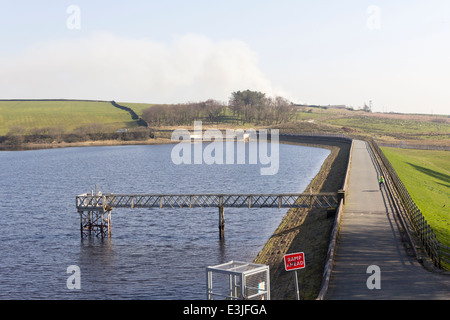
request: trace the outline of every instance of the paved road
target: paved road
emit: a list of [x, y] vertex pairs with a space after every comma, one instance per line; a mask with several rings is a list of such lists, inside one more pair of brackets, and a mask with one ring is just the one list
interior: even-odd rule
[[[414, 299], [428, 300], [433, 299], [445, 299], [450, 300], [450, 275], [427, 272], [413, 257], [408, 256], [401, 241], [395, 216], [390, 208], [386, 193], [378, 188], [378, 174], [370, 156], [366, 142], [362, 141], [355, 141], [348, 185], [348, 192], [342, 218], [334, 268], [331, 276], [327, 299], [332, 300], [344, 299], [349, 300], [364, 299], [371, 300], [380, 299], [384, 300], [403, 299], [407, 300]], [[367, 268], [374, 265], [379, 266], [379, 271]], [[375, 286], [379, 284], [380, 290]]]

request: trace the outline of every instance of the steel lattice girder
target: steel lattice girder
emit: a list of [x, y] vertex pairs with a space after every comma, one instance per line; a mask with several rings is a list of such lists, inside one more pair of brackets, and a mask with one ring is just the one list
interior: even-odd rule
[[338, 206], [338, 197], [337, 193], [322, 193], [320, 194], [168, 194], [164, 195], [128, 194], [101, 194], [97, 195], [87, 194], [80, 195], [76, 197], [76, 205], [78, 210], [105, 211], [109, 211], [113, 208], [149, 208], [154, 207], [165, 208], [163, 207], [178, 208], [209, 207], [266, 208], [326, 208]]

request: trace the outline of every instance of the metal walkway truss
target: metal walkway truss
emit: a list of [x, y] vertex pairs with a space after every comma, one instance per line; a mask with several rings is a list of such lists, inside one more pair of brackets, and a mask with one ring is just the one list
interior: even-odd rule
[[96, 236], [105, 237], [110, 235], [111, 231], [111, 212], [113, 208], [208, 208], [215, 207], [219, 208], [219, 225], [220, 237], [222, 238], [224, 234], [224, 208], [323, 208], [338, 207], [339, 193], [301, 194], [190, 194], [118, 194], [86, 193], [76, 197], [76, 206], [80, 215], [81, 223], [81, 233], [82, 237], [88, 236], [93, 232]]

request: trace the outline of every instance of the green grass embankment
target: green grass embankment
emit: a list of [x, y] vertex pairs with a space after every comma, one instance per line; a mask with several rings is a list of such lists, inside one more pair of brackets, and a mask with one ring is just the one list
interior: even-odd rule
[[394, 168], [416, 204], [436, 234], [437, 238], [443, 245], [450, 246], [450, 151], [440, 151], [407, 149], [391, 148], [383, 147], [382, 150]]

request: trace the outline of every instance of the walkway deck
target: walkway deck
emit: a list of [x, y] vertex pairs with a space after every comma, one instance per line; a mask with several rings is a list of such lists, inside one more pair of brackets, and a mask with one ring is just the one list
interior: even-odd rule
[[[378, 185], [378, 174], [370, 156], [367, 143], [363, 141], [354, 141], [353, 153], [344, 212], [342, 217], [334, 267], [331, 275], [329, 288], [326, 299], [331, 300], [348, 300], [365, 299], [369, 300], [420, 299], [450, 299], [450, 275], [427, 272], [414, 258], [407, 255], [399, 233], [398, 222], [392, 211], [385, 191], [380, 191]], [[368, 289], [367, 282], [373, 273], [367, 268], [373, 265], [380, 267], [380, 289]]]

